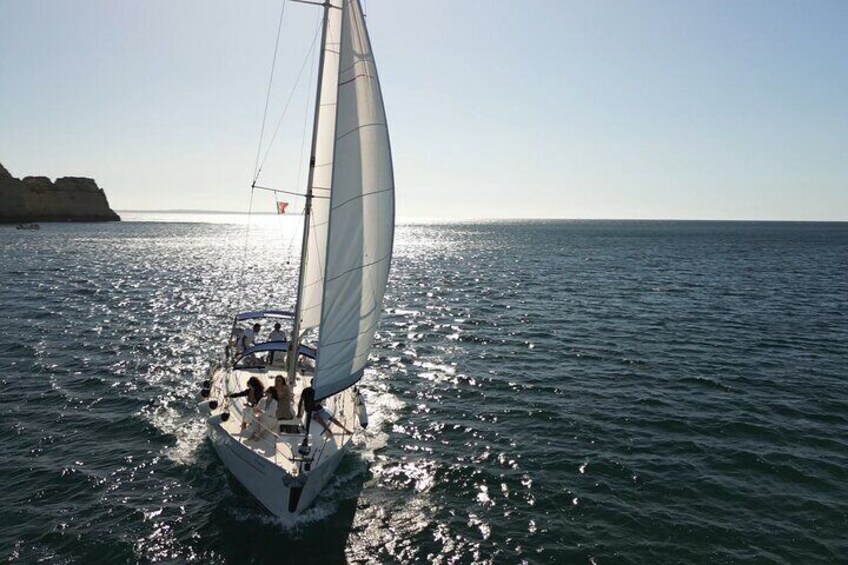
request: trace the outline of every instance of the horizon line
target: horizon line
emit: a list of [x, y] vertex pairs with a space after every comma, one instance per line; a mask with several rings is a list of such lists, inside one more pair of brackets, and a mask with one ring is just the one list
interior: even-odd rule
[[[637, 222], [660, 221], [695, 222], [775, 222], [846, 223], [848, 219], [837, 220], [829, 219], [793, 219], [789, 218], [773, 219], [719, 218], [630, 218], [601, 217], [593, 218], [544, 217], [455, 217], [406, 216], [397, 218], [401, 221], [434, 221], [445, 222], [454, 221], [458, 222], [467, 221], [630, 221]], [[199, 214], [222, 215], [237, 215], [278, 216], [276, 212], [257, 212], [189, 209], [165, 209], [141, 210], [135, 209], [133, 210], [113, 210], [118, 213], [159, 214]], [[302, 216], [302, 214], [283, 214], [290, 216]]]

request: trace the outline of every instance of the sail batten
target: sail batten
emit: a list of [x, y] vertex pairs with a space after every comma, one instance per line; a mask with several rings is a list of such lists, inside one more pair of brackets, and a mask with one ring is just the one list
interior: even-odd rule
[[324, 398], [345, 389], [359, 380], [363, 373], [377, 327], [390, 267], [394, 227], [394, 185], [390, 146], [381, 89], [359, 0], [342, 0], [341, 35], [337, 65], [332, 177], [330, 193], [320, 321], [319, 353], [313, 385], [317, 398]]

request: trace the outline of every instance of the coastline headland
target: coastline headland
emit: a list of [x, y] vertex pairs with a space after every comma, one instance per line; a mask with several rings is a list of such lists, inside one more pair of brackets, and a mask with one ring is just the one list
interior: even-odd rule
[[21, 179], [13, 177], [0, 163], [0, 223], [47, 222], [73, 221], [82, 222], [111, 221], [120, 221], [120, 216], [110, 208], [104, 191], [91, 178], [79, 177], [61, 177], [52, 182], [46, 177], [25, 177]]

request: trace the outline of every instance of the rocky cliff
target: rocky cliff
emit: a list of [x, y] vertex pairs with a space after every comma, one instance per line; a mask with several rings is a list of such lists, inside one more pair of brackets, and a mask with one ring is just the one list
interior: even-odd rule
[[80, 177], [68, 177], [58, 178], [53, 184], [48, 177], [26, 177], [22, 179], [14, 178], [0, 163], [0, 223], [67, 221], [119, 221], [120, 217], [110, 208], [105, 194], [93, 179]]

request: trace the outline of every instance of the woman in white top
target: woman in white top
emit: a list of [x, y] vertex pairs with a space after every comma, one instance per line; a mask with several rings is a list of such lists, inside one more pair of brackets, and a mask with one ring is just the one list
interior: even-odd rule
[[270, 430], [275, 430], [277, 419], [276, 415], [277, 409], [277, 393], [275, 387], [268, 387], [265, 391], [263, 398], [254, 408], [253, 413], [254, 417], [250, 424], [250, 439], [263, 439]]

